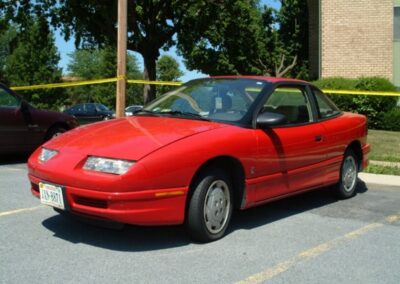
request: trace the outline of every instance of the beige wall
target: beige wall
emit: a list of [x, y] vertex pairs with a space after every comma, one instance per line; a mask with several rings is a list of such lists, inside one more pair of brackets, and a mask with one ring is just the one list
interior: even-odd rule
[[393, 60], [393, 0], [320, 0], [321, 4], [321, 77], [340, 76], [348, 77], [371, 76], [382, 76], [392, 80]]

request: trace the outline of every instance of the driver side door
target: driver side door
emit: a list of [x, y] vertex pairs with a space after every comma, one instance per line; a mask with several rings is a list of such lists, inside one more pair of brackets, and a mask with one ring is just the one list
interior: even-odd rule
[[26, 118], [23, 113], [21, 109], [22, 100], [1, 86], [0, 87], [0, 153], [4, 154], [11, 152], [21, 152], [30, 150], [30, 141], [26, 122]]
[[265, 184], [261, 185], [257, 191], [257, 199], [261, 201], [266, 199], [299, 191], [311, 189], [320, 186], [324, 183], [324, 173], [323, 166], [326, 159], [326, 151], [324, 150], [325, 140], [325, 132], [324, 128], [317, 120], [315, 112], [315, 108], [311, 96], [308, 92], [306, 86], [289, 85], [287, 86], [278, 86], [267, 99], [262, 107], [261, 112], [270, 112], [282, 114], [286, 117], [286, 122], [276, 126], [263, 129], [256, 129], [258, 144], [259, 157], [261, 161], [258, 171], [264, 178]]

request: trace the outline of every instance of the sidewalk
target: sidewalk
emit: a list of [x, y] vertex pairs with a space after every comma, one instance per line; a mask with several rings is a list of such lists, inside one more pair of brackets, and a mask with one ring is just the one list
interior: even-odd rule
[[389, 175], [385, 175], [366, 173], [362, 173], [362, 172], [358, 174], [359, 179], [360, 179], [366, 183], [392, 186], [398, 186], [400, 189], [400, 176]]

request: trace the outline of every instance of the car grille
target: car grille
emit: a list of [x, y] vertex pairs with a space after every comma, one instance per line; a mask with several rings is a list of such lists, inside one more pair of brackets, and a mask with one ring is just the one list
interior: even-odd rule
[[106, 200], [102, 200], [89, 198], [79, 196], [75, 196], [74, 199], [77, 204], [86, 206], [90, 207], [101, 208], [107, 208], [108, 206], [108, 204]]
[[41, 192], [39, 190], [39, 185], [31, 182], [31, 186], [32, 190], [36, 191], [37, 193]]

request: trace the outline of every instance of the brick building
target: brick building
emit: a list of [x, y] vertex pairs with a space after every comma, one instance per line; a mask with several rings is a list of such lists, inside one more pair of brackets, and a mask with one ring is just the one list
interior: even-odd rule
[[308, 0], [309, 12], [309, 26], [310, 36], [309, 40], [310, 64], [310, 77], [315, 78], [339, 76], [354, 78], [361, 76], [380, 76], [388, 78], [400, 87], [400, 0]]

